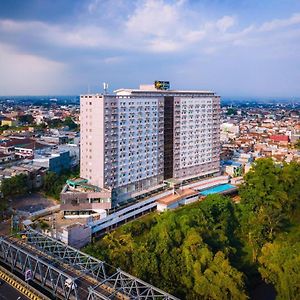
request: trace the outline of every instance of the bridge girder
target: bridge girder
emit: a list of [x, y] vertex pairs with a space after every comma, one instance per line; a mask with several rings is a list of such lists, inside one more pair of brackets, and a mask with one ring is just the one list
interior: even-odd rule
[[[125, 297], [122, 299], [151, 300], [177, 300], [179, 299], [119, 269], [113, 267], [104, 262], [93, 257], [42, 233], [30, 228], [21, 233], [26, 236], [26, 242], [37, 249], [50, 255], [54, 258], [75, 268], [96, 279], [98, 283], [89, 289], [89, 300], [108, 299]], [[110, 292], [110, 296], [107, 297], [97, 290], [99, 288]]]
[[0, 260], [6, 265], [10, 267], [12, 271], [17, 271], [25, 276], [25, 274], [29, 269], [31, 273], [31, 280], [32, 280], [40, 285], [51, 293], [56, 295], [62, 299], [78, 299], [77, 288], [73, 289], [65, 285], [67, 279], [71, 280], [74, 287], [75, 279], [69, 275], [43, 260], [37, 256], [30, 253], [24, 249], [22, 249], [20, 245], [16, 244], [11, 241], [1, 237], [0, 240]]

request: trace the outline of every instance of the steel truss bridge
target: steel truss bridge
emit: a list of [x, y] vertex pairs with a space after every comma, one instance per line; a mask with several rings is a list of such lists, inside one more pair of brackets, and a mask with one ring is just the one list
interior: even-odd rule
[[26, 231], [19, 233], [23, 236], [21, 240], [12, 236], [8, 237], [0, 237], [0, 263], [13, 271], [27, 277], [29, 276], [31, 281], [40, 286], [51, 297], [57, 299], [72, 299], [79, 300], [83, 299], [94, 300], [105, 300], [118, 299], [127, 300], [131, 299], [138, 300], [179, 300], [173, 296], [121, 270], [109, 265], [104, 262], [86, 254], [40, 232], [28, 228]]

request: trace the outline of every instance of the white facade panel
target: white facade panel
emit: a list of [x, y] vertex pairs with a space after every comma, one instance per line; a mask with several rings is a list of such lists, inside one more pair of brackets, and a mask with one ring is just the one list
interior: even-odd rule
[[208, 97], [196, 97], [190, 98], [186, 97], [181, 99], [180, 114], [181, 115], [180, 122], [180, 168], [187, 168], [211, 162], [212, 156], [212, 128], [213, 124], [212, 119], [212, 98]]
[[158, 175], [158, 139], [159, 133], [158, 118], [158, 99], [152, 98], [130, 98], [128, 99], [119, 99], [118, 106], [119, 112], [118, 131], [119, 141], [117, 183], [118, 181], [118, 186], [122, 186], [151, 177]]

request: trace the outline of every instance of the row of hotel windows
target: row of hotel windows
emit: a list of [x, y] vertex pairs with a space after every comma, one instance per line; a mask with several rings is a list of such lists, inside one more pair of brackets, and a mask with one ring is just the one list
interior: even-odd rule
[[132, 138], [136, 137], [137, 138], [139, 137], [144, 139], [147, 137], [152, 138], [150, 137], [156, 136], [160, 134], [162, 134], [164, 133], [156, 130], [158, 129], [144, 128], [142, 129], [140, 129], [132, 131], [120, 130], [119, 137], [122, 138], [126, 138], [126, 139], [131, 137]]
[[[152, 124], [153, 122], [157, 122], [157, 118], [151, 118], [153, 119], [147, 118], [142, 118], [144, 119], [140, 118], [142, 119], [127, 120], [122, 119], [119, 123], [120, 126], [124, 125], [133, 124], [150, 124], [150, 123]], [[131, 122], [128, 122], [129, 121]], [[127, 123], [129, 124], [126, 124]]]
[[120, 102], [119, 104], [124, 106], [129, 105], [157, 105], [157, 101], [150, 101], [152, 102], [148, 101], [144, 102], [138, 101], [129, 101], [125, 102]]
[[136, 174], [135, 171], [132, 175], [129, 171], [129, 173], [124, 173], [119, 176], [120, 180], [120, 183], [123, 183], [135, 181], [135, 179], [140, 179], [154, 176], [155, 174], [156, 176], [156, 172], [147, 172], [143, 174]]
[[197, 109], [210, 108], [213, 106], [210, 104], [189, 104], [183, 103], [181, 106], [182, 109]]
[[[199, 99], [200, 100], [193, 98], [195, 99], [186, 99], [181, 101], [181, 105], [204, 105], [206, 102], [206, 104], [210, 104], [213, 102], [210, 100], [201, 98], [201, 100]], [[196, 100], [201, 101], [201, 104], [195, 103], [194, 102], [194, 101], [198, 101]], [[176, 104], [179, 104], [177, 101]], [[192, 102], [192, 103], [190, 102], [191, 100]]]
[[150, 116], [151, 117], [145, 116], [139, 116], [135, 115], [134, 117], [126, 118], [125, 117], [123, 118], [120, 117], [118, 124], [121, 125], [125, 125], [130, 122], [135, 121], [134, 123], [140, 123], [138, 124], [147, 123], [156, 122], [160, 119], [157, 118], [157, 114], [156, 113]]
[[141, 112], [137, 114], [136, 113], [120, 114], [119, 118], [120, 120], [127, 119], [127, 120], [130, 119], [141, 119], [145, 118], [145, 116], [149, 118], [154, 117], [152, 116], [157, 116], [157, 114], [155, 113], [143, 112]]
[[191, 166], [201, 164], [201, 163], [210, 162], [211, 160], [211, 158], [207, 158], [206, 160], [202, 159], [203, 160], [191, 161], [187, 162], [181, 161], [180, 162], [181, 167]]
[[[120, 111], [124, 111], [128, 112], [135, 111], [157, 111], [158, 109], [158, 107], [156, 106], [135, 106], [133, 107], [121, 106], [119, 110]], [[106, 111], [109, 112], [109, 110]]]
[[138, 144], [134, 145], [131, 145], [127, 142], [129, 141], [124, 140], [122, 141], [120, 141], [119, 144], [120, 146], [125, 145], [127, 145], [127, 147], [133, 146], [133, 148], [140, 148], [144, 147], [157, 146], [157, 142], [151, 142], [153, 143], [147, 142], [144, 140], [140, 140]]
[[157, 166], [155, 165], [151, 165], [151, 167], [147, 166], [146, 166], [142, 168], [137, 166], [131, 167], [130, 166], [126, 168], [122, 167], [119, 170], [120, 174], [131, 174], [132, 170], [135, 173], [153, 173], [157, 168]]
[[123, 164], [119, 166], [119, 172], [122, 171], [127, 170], [131, 170], [137, 168], [147, 170], [149, 170], [157, 167], [156, 165], [156, 161], [149, 161], [151, 160], [144, 162], [136, 162], [128, 164]]
[[120, 144], [126, 144], [130, 141], [128, 140], [135, 140], [137, 142], [157, 141], [158, 137], [157, 135], [146, 136], [142, 136], [134, 134], [129, 134], [131, 135], [124, 137], [126, 136], [121, 136], [119, 139]]
[[209, 155], [211, 153], [211, 149], [210, 147], [192, 148], [188, 147], [190, 148], [182, 148], [180, 151], [180, 156], [183, 157], [187, 157], [191, 155], [193, 156], [204, 155]]
[[184, 115], [189, 114], [190, 117], [191, 115], [194, 119], [205, 118], [210, 118], [212, 117], [212, 113], [211, 112], [203, 114], [196, 114], [192, 111], [186, 112], [187, 111], [182, 111], [181, 114], [183, 119]]
[[184, 153], [184, 155], [189, 151], [193, 152], [198, 150], [199, 152], [204, 153], [212, 148], [211, 147], [211, 146], [205, 144], [201, 145], [194, 146], [191, 142], [190, 145], [181, 145], [180, 152], [180, 153]]
[[[212, 145], [207, 143], [207, 142], [211, 143], [211, 140], [206, 140], [210, 138], [210, 136], [207, 137], [205, 138], [207, 139], [203, 139], [203, 137], [197, 139], [193, 138], [186, 138], [180, 139], [180, 144], [181, 146], [188, 145], [192, 145], [194, 144], [198, 146], [199, 143], [201, 145], [204, 146], [208, 145], [206, 146]], [[178, 142], [175, 144], [178, 145]]]
[[[143, 151], [143, 153], [140, 152], [142, 151], [134, 151], [137, 152], [131, 151], [128, 155], [128, 153], [125, 154], [124, 152], [119, 154], [119, 156], [120, 162], [127, 163], [126, 161], [134, 162], [135, 161], [146, 161], [151, 160], [151, 159], [156, 161], [157, 159], [157, 152], [156, 150], [153, 150], [149, 151]], [[105, 162], [110, 162], [117, 161], [117, 158], [106, 155], [105, 156]], [[160, 154], [159, 157], [162, 157], [163, 154], [163, 152], [161, 156]]]
[[[196, 111], [200, 113], [202, 113], [208, 111], [210, 111], [215, 108], [212, 106], [207, 106], [203, 105], [205, 106], [182, 106], [180, 107], [180, 111], [190, 111], [194, 112]], [[178, 109], [177, 111], [179, 111]]]
[[132, 147], [128, 146], [130, 147], [124, 147], [120, 148], [120, 157], [127, 157], [135, 156], [140, 153], [142, 149], [144, 155], [150, 152], [154, 154], [157, 152], [157, 149], [149, 146], [145, 147]]
[[[207, 134], [212, 132], [211, 127], [202, 127], [198, 128], [193, 126], [184, 126], [180, 129], [183, 129], [179, 132], [181, 136], [191, 135], [189, 136], [197, 136], [197, 138], [200, 133], [202, 137], [204, 135], [202, 134]], [[188, 129], [198, 129], [197, 131], [193, 130], [194, 131]]]
[[[154, 164], [157, 160], [157, 154], [156, 156], [153, 152], [152, 155], [141, 155], [139, 151], [138, 153], [137, 153], [133, 156], [124, 156], [126, 157], [119, 156], [119, 163], [120, 165], [123, 164], [125, 165], [132, 164], [140, 162], [144, 162], [146, 164]], [[106, 160], [109, 161], [109, 159]]]
[[[150, 107], [152, 106], [147, 106], [129, 107], [125, 107], [123, 106], [117, 109], [112, 109], [106, 108], [105, 110], [105, 114], [108, 115], [113, 115], [122, 113], [127, 114], [137, 112], [141, 112], [148, 113], [157, 112], [157, 110], [158, 110], [156, 106]], [[87, 110], [86, 108], [86, 112], [88, 112], [88, 108]], [[91, 108], [89, 111], [91, 112], [92, 110]]]
[[209, 119], [207, 114], [200, 115], [202, 114], [192, 114], [188, 115], [184, 114], [178, 119], [175, 120], [178, 122], [188, 120], [193, 120], [193, 121], [197, 120], [201, 119], [199, 120], [207, 121], [211, 121], [211, 119], [210, 117]]

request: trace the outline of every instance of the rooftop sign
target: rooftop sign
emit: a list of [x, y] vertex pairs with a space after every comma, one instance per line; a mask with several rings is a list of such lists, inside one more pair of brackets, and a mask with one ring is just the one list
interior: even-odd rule
[[168, 81], [155, 81], [154, 84], [155, 88], [159, 90], [169, 90], [170, 88], [170, 82]]

